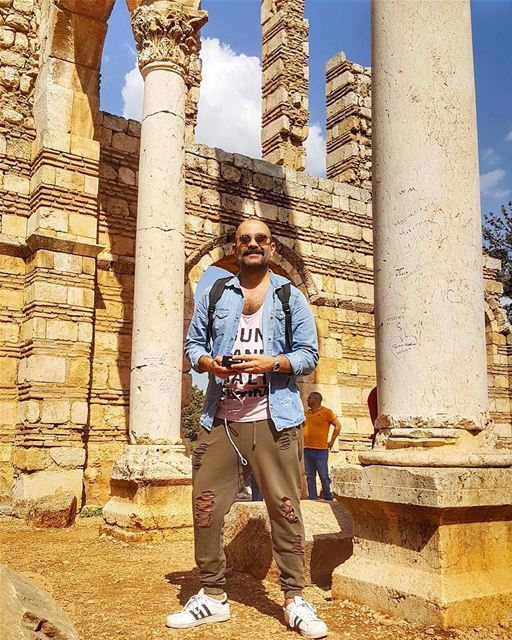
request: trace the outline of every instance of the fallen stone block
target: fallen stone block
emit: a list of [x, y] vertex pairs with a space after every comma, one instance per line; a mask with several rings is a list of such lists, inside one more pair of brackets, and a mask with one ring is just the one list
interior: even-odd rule
[[4, 565], [0, 565], [0, 600], [2, 604], [2, 623], [0, 627], [0, 640], [31, 640], [37, 639], [79, 640], [78, 632], [68, 616], [52, 597], [26, 577]]
[[32, 503], [28, 510], [27, 520], [36, 527], [47, 528], [61, 528], [68, 527], [74, 524], [77, 511], [77, 500], [75, 495], [70, 492], [64, 492], [44, 497]]
[[[352, 535], [350, 518], [345, 510], [337, 502], [317, 501], [301, 501], [305, 532], [304, 550], [305, 556], [305, 577], [306, 585], [315, 584], [325, 586], [330, 585], [332, 571], [352, 554]], [[272, 556], [270, 525], [267, 510], [263, 502], [236, 502], [226, 518], [224, 533], [224, 542], [227, 564], [237, 571], [248, 573], [259, 579], [266, 579], [275, 582], [279, 582], [279, 570]]]

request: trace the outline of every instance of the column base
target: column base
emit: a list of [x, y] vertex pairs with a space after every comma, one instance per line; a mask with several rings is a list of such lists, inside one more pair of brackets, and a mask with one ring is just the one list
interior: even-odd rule
[[185, 447], [172, 445], [129, 445], [124, 453], [114, 466], [111, 478], [111, 497], [103, 510], [104, 523], [99, 530], [103, 533], [126, 542], [157, 542], [167, 540], [193, 539], [193, 525], [191, 501], [191, 482], [192, 474], [191, 461], [184, 455]]
[[453, 467], [476, 468], [512, 468], [512, 452], [504, 450], [500, 451], [485, 449], [466, 452], [459, 450], [448, 451], [447, 447], [431, 448], [415, 448], [411, 447], [399, 449], [374, 449], [370, 451], [360, 453], [358, 457], [359, 461], [362, 465], [379, 465], [409, 467], [425, 467], [442, 468]]
[[332, 591], [334, 599], [348, 599], [418, 624], [452, 627], [495, 625], [512, 621], [512, 510], [510, 495], [512, 483], [512, 469], [495, 469], [403, 468], [376, 465], [368, 467], [336, 467], [332, 469], [333, 490], [337, 499], [353, 516], [354, 552], [348, 560], [333, 571]]

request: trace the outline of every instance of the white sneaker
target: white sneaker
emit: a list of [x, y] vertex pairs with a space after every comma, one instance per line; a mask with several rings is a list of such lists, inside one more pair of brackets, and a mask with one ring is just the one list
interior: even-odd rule
[[328, 631], [327, 626], [322, 620], [318, 618], [316, 608], [301, 597], [296, 595], [292, 602], [284, 608], [285, 618], [288, 625], [291, 629], [298, 630], [304, 637], [315, 639], [327, 637]]
[[203, 624], [217, 622], [221, 622], [230, 620], [230, 607], [225, 593], [222, 601], [210, 597], [204, 594], [204, 589], [201, 589], [198, 593], [190, 598], [182, 610], [174, 614], [168, 616], [166, 622], [167, 627], [180, 629], [194, 627]]

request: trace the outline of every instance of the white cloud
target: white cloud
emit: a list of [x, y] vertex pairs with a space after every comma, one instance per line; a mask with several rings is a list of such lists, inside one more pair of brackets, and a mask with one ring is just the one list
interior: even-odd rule
[[[261, 63], [258, 57], [238, 54], [228, 45], [221, 42], [216, 37], [202, 40], [201, 54], [202, 64], [202, 76], [195, 141], [231, 152], [236, 152], [254, 158], [261, 158]], [[142, 119], [143, 80], [136, 64], [127, 74], [122, 91], [124, 117], [138, 120]], [[319, 123], [310, 126], [308, 139], [305, 144], [307, 152], [306, 172], [320, 176], [325, 176], [325, 140]]]
[[261, 64], [259, 58], [236, 53], [227, 45], [214, 38], [208, 38], [202, 41], [201, 58], [203, 63], [196, 136], [196, 141], [231, 152], [237, 152], [255, 158], [261, 158]]
[[143, 80], [136, 62], [134, 68], [129, 71], [125, 76], [125, 81], [122, 89], [123, 107], [123, 117], [138, 120], [142, 120], [143, 90]]
[[510, 141], [512, 141], [512, 130], [506, 135], [505, 140]]
[[308, 139], [306, 140], [305, 145], [307, 151], [306, 168], [307, 173], [317, 176], [325, 177], [326, 167], [326, 142], [319, 123], [314, 123], [309, 129]]
[[494, 195], [495, 188], [498, 184], [506, 174], [505, 170], [500, 169], [496, 169], [483, 174], [480, 177], [480, 183], [481, 191], [483, 195]]
[[490, 167], [497, 166], [503, 159], [495, 150], [491, 148], [487, 148], [482, 151], [481, 156], [482, 162], [486, 167]]
[[507, 198], [512, 194], [512, 190], [508, 189], [504, 190], [500, 190], [493, 193], [493, 197], [497, 199], [503, 199]]

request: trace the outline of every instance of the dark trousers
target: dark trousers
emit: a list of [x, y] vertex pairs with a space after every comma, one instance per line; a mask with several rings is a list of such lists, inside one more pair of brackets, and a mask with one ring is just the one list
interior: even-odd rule
[[328, 459], [329, 449], [318, 449], [304, 448], [305, 473], [307, 478], [308, 494], [309, 499], [318, 499], [316, 484], [316, 473], [320, 477], [324, 499], [329, 500], [333, 500], [330, 487], [330, 481], [328, 467]]
[[[261, 491], [269, 514], [274, 558], [280, 570], [281, 587], [286, 598], [301, 594], [304, 583], [304, 532], [300, 507], [302, 432], [301, 427], [295, 427], [278, 432], [271, 421], [264, 420], [252, 423], [228, 422], [229, 432], [234, 443], [249, 464], [257, 484]], [[196, 562], [199, 568], [201, 585], [207, 594], [218, 594], [224, 591], [226, 560], [223, 547], [223, 533], [224, 519], [233, 504], [240, 489], [240, 458], [228, 437], [223, 420], [215, 420], [211, 432], [201, 430], [193, 456], [193, 501]]]

